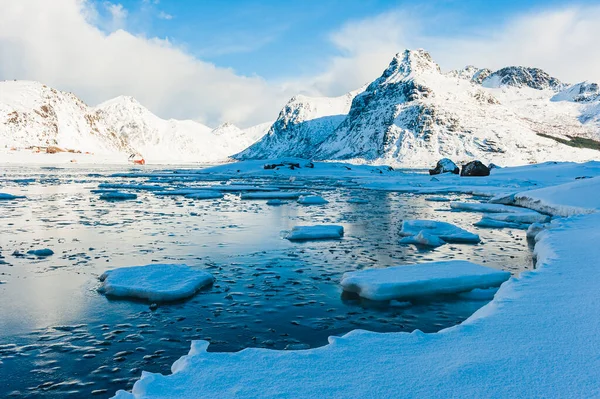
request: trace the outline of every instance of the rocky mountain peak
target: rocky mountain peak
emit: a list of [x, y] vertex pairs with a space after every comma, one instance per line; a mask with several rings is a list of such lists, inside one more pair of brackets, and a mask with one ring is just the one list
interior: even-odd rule
[[551, 90], [558, 91], [564, 88], [565, 85], [559, 80], [551, 76], [544, 71], [538, 68], [531, 68], [519, 66], [510, 66], [501, 69], [493, 73], [483, 80], [482, 84], [486, 87], [494, 88], [503, 86], [522, 87], [528, 87], [539, 90]]
[[396, 81], [407, 78], [423, 72], [441, 72], [439, 65], [434, 62], [430, 54], [423, 49], [413, 50], [406, 49], [403, 53], [397, 53], [390, 63], [387, 69], [383, 73], [380, 79], [387, 81]]

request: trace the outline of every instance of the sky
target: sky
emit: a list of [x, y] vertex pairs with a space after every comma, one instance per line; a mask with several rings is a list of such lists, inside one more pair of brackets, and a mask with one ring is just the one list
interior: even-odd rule
[[293, 95], [339, 96], [377, 78], [396, 53], [408, 48], [426, 48], [445, 71], [470, 65], [495, 69], [510, 65], [536, 66], [567, 82], [600, 81], [600, 1], [532, 1], [432, 0], [428, 1], [348, 0], [259, 1], [255, 0], [0, 0], [0, 79], [19, 79], [36, 80], [59, 89], [73, 92], [89, 104], [95, 105], [119, 95], [132, 95], [161, 118], [194, 119], [213, 127], [227, 121], [243, 127], [276, 119], [280, 110]]

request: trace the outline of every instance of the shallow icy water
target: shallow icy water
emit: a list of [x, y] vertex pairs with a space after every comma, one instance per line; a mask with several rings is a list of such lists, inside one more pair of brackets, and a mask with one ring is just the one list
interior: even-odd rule
[[[479, 229], [471, 225], [482, 216], [476, 213], [449, 212], [448, 203], [426, 202], [423, 196], [362, 190], [330, 179], [315, 179], [302, 188], [323, 196], [331, 202], [323, 206], [304, 206], [291, 202], [281, 206], [268, 206], [264, 200], [240, 200], [236, 194], [217, 200], [193, 200], [180, 197], [161, 197], [140, 190], [136, 201], [106, 202], [89, 192], [103, 182], [129, 182], [134, 180], [106, 177], [111, 173], [125, 169], [71, 167], [62, 169], [5, 167], [0, 175], [0, 191], [26, 195], [28, 199], [0, 203], [0, 397], [88, 397], [92, 392], [99, 397], [109, 397], [118, 389], [129, 389], [142, 370], [169, 373], [171, 363], [189, 350], [190, 340], [203, 339], [211, 341], [209, 351], [234, 351], [253, 346], [282, 349], [291, 344], [303, 344], [312, 347], [325, 345], [329, 335], [340, 335], [357, 328], [379, 331], [435, 331], [460, 323], [487, 302], [450, 296], [419, 303], [372, 303], [343, 295], [338, 282], [345, 271], [426, 261], [458, 258], [516, 272], [532, 267], [524, 231]], [[150, 309], [149, 303], [107, 299], [96, 292], [98, 276], [107, 268], [154, 263], [185, 263], [205, 269], [216, 277], [216, 284], [188, 301]], [[430, 252], [398, 244], [400, 222], [405, 218], [446, 220], [481, 235], [483, 242], [478, 245], [446, 245]], [[290, 244], [281, 234], [298, 224], [335, 223], [345, 226], [344, 240]], [[26, 254], [28, 249], [51, 248], [56, 254], [42, 260]], [[369, 204], [346, 203], [350, 197], [370, 200]], [[470, 196], [449, 196], [454, 199], [471, 200]], [[252, 184], [272, 184], [253, 180]]]

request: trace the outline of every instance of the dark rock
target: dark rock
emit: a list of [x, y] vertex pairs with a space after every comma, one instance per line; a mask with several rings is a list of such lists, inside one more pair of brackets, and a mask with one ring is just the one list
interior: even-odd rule
[[493, 169], [500, 169], [501, 167], [493, 163], [490, 163], [488, 166], [488, 167], [490, 170]]
[[460, 170], [458, 166], [454, 162], [447, 158], [443, 158], [437, 162], [435, 169], [430, 169], [429, 172], [430, 175], [435, 175], [444, 173], [448, 173], [459, 174]]
[[479, 161], [472, 161], [463, 166], [459, 176], [490, 176], [490, 169]]

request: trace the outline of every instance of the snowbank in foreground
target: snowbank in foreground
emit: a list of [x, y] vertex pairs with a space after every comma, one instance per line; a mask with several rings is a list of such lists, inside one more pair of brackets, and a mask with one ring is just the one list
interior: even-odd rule
[[362, 297], [373, 300], [381, 300], [402, 299], [443, 294], [449, 294], [468, 291], [478, 288], [487, 288], [499, 286], [510, 277], [510, 273], [482, 266], [466, 261], [453, 260], [455, 261], [431, 262], [408, 266], [401, 266], [364, 270], [345, 273], [340, 283], [345, 291], [356, 293]]
[[600, 322], [600, 303], [597, 299], [597, 288], [600, 271], [597, 266], [600, 250], [596, 244], [600, 239], [600, 213], [571, 219], [553, 221], [550, 229], [539, 234], [535, 249], [538, 269], [510, 280], [501, 286], [493, 300], [460, 325], [434, 334], [414, 333], [375, 333], [357, 330], [343, 336], [330, 338], [330, 344], [324, 347], [301, 351], [277, 351], [262, 349], [248, 349], [235, 353], [207, 353], [208, 341], [194, 341], [190, 353], [173, 364], [171, 376], [144, 373], [130, 393], [119, 391], [115, 397], [121, 399], [143, 398], [182, 399], [203, 397], [238, 398], [247, 397], [276, 398], [354, 397], [371, 398], [394, 397], [446, 397], [479, 398], [485, 397], [556, 398], [594, 397], [600, 396], [600, 359], [598, 355]]
[[600, 208], [600, 177], [593, 178], [583, 178], [570, 183], [522, 192], [515, 195], [514, 202], [518, 205], [534, 209], [541, 212], [559, 216], [568, 216], [576, 214], [589, 213]]
[[137, 298], [153, 301], [174, 301], [190, 297], [203, 287], [213, 283], [214, 277], [206, 272], [193, 269], [186, 265], [168, 264], [153, 264], [149, 265], [119, 268], [107, 271], [99, 277], [102, 282], [99, 291], [109, 296]]

